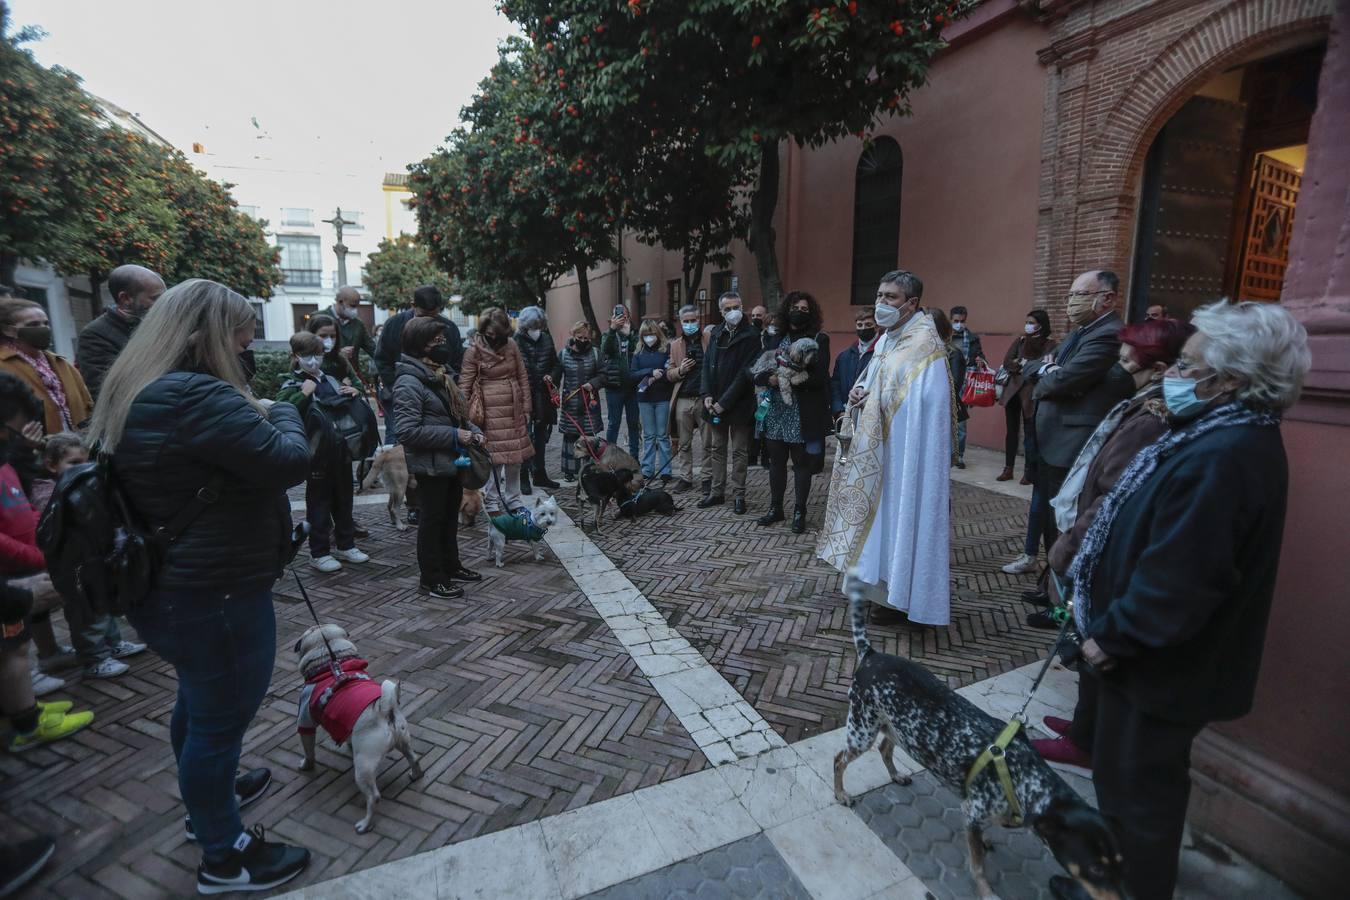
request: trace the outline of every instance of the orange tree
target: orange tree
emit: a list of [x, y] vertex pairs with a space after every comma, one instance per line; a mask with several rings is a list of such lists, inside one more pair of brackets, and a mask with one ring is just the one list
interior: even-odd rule
[[536, 50], [517, 38], [504, 42], [499, 60], [461, 115], [467, 124], [450, 135], [446, 146], [409, 169], [420, 234], [438, 263], [451, 272], [457, 284], [466, 287], [466, 309], [489, 300], [508, 306], [542, 301], [551, 283], [568, 271], [576, 272], [584, 317], [599, 328], [590, 298], [588, 271], [600, 262], [616, 258], [615, 234], [621, 205], [617, 179], [603, 162], [609, 142], [622, 136], [601, 134], [579, 122], [577, 106], [551, 90], [552, 80]]
[[446, 275], [433, 261], [425, 248], [412, 236], [400, 234], [396, 239], [381, 239], [376, 251], [369, 256], [364, 270], [364, 285], [369, 290], [373, 304], [388, 310], [396, 310], [408, 306], [417, 287], [434, 283], [444, 294], [450, 293], [450, 283]]
[[[672, 127], [697, 136], [700, 147], [721, 171], [720, 184], [744, 184], [750, 191], [749, 239], [766, 303], [782, 294], [773, 223], [778, 200], [780, 142], [790, 139], [811, 148], [853, 134], [865, 137], [880, 116], [909, 112], [908, 93], [923, 83], [933, 55], [943, 48], [942, 27], [974, 4], [969, 0], [694, 0], [506, 0], [500, 9], [525, 29], [550, 76], [550, 91], [578, 98], [582, 113], [606, 122], [626, 118], [628, 126], [620, 137], [630, 154], [662, 143]], [[653, 152], [647, 159], [659, 166], [662, 154]]]

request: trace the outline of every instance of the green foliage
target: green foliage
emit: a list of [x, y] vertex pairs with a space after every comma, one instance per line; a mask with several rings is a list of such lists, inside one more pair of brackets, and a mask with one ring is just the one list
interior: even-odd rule
[[282, 383], [289, 375], [291, 367], [289, 353], [281, 350], [258, 349], [254, 351], [256, 370], [250, 385], [256, 398], [263, 399], [275, 399]]
[[414, 237], [401, 233], [396, 239], [382, 239], [376, 251], [369, 256], [365, 269], [364, 281], [374, 303], [381, 308], [392, 310], [406, 307], [411, 301], [414, 289], [427, 284], [436, 284], [446, 296], [451, 293], [450, 281], [433, 260], [426, 249]]

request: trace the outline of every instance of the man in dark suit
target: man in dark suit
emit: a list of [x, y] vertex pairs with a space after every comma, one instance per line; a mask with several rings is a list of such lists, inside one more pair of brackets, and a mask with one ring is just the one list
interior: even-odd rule
[[831, 406], [833, 415], [836, 420], [843, 415], [847, 407], [848, 395], [871, 359], [878, 335], [873, 305], [858, 308], [855, 317], [855, 329], [858, 339], [843, 350], [837, 357], [831, 379]]
[[1033, 394], [1037, 404], [1035, 423], [1039, 460], [1035, 490], [1040, 496], [1038, 505], [1047, 549], [1058, 536], [1050, 501], [1059, 491], [1076, 456], [1110, 409], [1119, 401], [1134, 394], [1133, 377], [1117, 365], [1120, 349], [1119, 331], [1124, 325], [1116, 310], [1119, 299], [1119, 277], [1110, 271], [1089, 271], [1075, 278], [1068, 295], [1067, 315], [1074, 328], [1056, 350], [1033, 372], [1026, 373], [1037, 383]]

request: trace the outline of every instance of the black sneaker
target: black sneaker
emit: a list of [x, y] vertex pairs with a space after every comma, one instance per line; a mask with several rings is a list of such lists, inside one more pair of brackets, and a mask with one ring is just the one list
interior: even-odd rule
[[419, 524], [419, 512], [417, 509], [409, 508], [406, 513], [405, 519], [407, 524], [415, 526]]
[[420, 588], [431, 597], [437, 599], [450, 600], [459, 599], [464, 596], [463, 590], [454, 584], [437, 583], [429, 584], [423, 583]]
[[[272, 779], [270, 769], [257, 767], [236, 778], [235, 785], [235, 792], [238, 808], [242, 809], [262, 798], [270, 784]], [[190, 816], [184, 816], [185, 837], [189, 842], [197, 840]]]
[[1058, 630], [1060, 625], [1047, 611], [1042, 610], [1031, 613], [1026, 618], [1027, 625], [1033, 628], [1048, 630]]
[[448, 577], [453, 581], [468, 582], [477, 582], [481, 581], [483, 576], [478, 572], [460, 566], [456, 571], [451, 572]]
[[305, 870], [310, 862], [310, 851], [301, 847], [265, 841], [263, 826], [256, 826], [244, 833], [225, 859], [216, 863], [202, 862], [197, 869], [197, 892], [204, 895], [242, 891], [259, 891], [268, 890], [287, 882]]
[[1047, 593], [1041, 590], [1024, 591], [1021, 595], [1022, 602], [1037, 606], [1046, 607], [1050, 606], [1050, 599]]
[[544, 474], [536, 473], [533, 477], [533, 485], [549, 490], [557, 490], [561, 485]]
[[0, 845], [0, 897], [7, 897], [37, 876], [55, 851], [55, 841], [47, 837], [38, 837], [12, 844]]
[[746, 514], [747, 510], [746, 502], [744, 496], [739, 496], [739, 495], [734, 498], [733, 505], [733, 510], [735, 514], [740, 515]]
[[720, 494], [715, 496], [705, 496], [697, 505], [698, 508], [707, 508], [725, 503], [725, 497]]

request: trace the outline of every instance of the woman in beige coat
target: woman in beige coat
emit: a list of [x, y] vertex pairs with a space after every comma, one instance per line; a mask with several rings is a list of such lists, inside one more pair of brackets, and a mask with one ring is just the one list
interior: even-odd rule
[[531, 409], [531, 394], [528, 377], [520, 351], [511, 337], [513, 329], [509, 318], [501, 308], [489, 308], [480, 315], [477, 335], [465, 353], [459, 383], [468, 401], [471, 420], [482, 428], [486, 437], [486, 446], [497, 469], [497, 478], [484, 487], [484, 501], [489, 511], [501, 509], [513, 513], [525, 508], [520, 489], [521, 465], [533, 457], [534, 451], [527, 425]]

